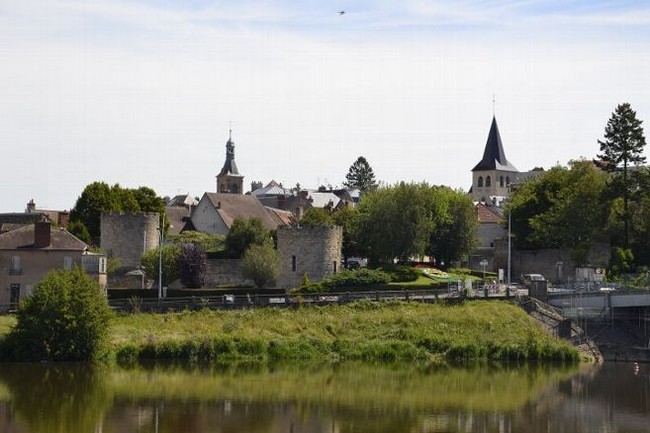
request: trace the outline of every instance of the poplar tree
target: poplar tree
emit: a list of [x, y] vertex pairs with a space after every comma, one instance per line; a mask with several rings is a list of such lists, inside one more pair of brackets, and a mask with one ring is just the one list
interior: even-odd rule
[[629, 103], [624, 103], [618, 105], [608, 122], [605, 129], [604, 140], [598, 140], [601, 152], [598, 156], [601, 162], [601, 167], [607, 171], [619, 173], [622, 167], [622, 181], [624, 204], [625, 247], [629, 247], [629, 213], [628, 206], [630, 191], [630, 184], [628, 174], [628, 167], [632, 164], [636, 165], [643, 164], [646, 160], [642, 153], [646, 144], [641, 120], [637, 119], [635, 111], [631, 107]]

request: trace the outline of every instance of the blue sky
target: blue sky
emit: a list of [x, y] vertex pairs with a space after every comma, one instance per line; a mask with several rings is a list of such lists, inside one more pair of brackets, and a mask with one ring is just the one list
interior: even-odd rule
[[188, 192], [198, 196], [215, 189], [215, 176], [223, 164], [230, 121], [236, 146], [236, 160], [247, 185], [256, 180], [315, 188], [321, 184], [341, 185], [349, 167], [360, 154], [366, 157], [382, 182], [421, 181], [469, 189], [472, 168], [481, 157], [494, 109], [509, 160], [522, 171], [598, 154], [597, 142], [616, 103], [629, 102], [643, 121], [650, 117], [650, 6], [640, 1], [316, 1], [191, 1], [23, 0], [0, 3], [0, 138], [6, 153], [0, 188], [3, 199], [0, 212], [21, 211], [32, 197], [40, 208], [70, 209], [85, 185], [97, 180], [128, 187], [151, 186], [162, 196]]

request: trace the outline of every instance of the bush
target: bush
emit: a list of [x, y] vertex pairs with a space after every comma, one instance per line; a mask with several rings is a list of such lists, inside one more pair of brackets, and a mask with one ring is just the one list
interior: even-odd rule
[[322, 281], [321, 285], [327, 290], [371, 286], [386, 284], [391, 281], [390, 275], [380, 270], [375, 270], [364, 268], [353, 270], [344, 270], [337, 274], [329, 276]]
[[275, 249], [270, 241], [260, 245], [253, 245], [248, 248], [243, 256], [242, 271], [245, 276], [252, 279], [257, 287], [261, 288], [274, 285], [280, 271], [280, 258], [278, 253]]
[[207, 257], [201, 245], [191, 243], [181, 244], [179, 256], [178, 257], [178, 266], [180, 274], [181, 283], [188, 288], [201, 288], [205, 282], [205, 276], [207, 268]]
[[13, 358], [17, 360], [38, 361], [42, 360], [63, 361], [85, 361], [95, 359], [100, 353], [108, 336], [109, 323], [111, 311], [98, 283], [89, 276], [79, 267], [69, 271], [51, 271], [36, 287], [32, 296], [25, 299], [20, 305], [17, 312], [17, 323], [8, 338], [12, 341]]
[[239, 217], [235, 218], [229, 231], [225, 239], [225, 246], [228, 256], [232, 258], [242, 258], [247, 249], [253, 245], [260, 245], [266, 243], [271, 237], [270, 231], [265, 228], [262, 222], [259, 218], [251, 218], [247, 220]]
[[409, 266], [401, 265], [386, 265], [381, 267], [382, 271], [390, 275], [392, 282], [409, 282], [416, 281], [421, 273], [417, 269]]

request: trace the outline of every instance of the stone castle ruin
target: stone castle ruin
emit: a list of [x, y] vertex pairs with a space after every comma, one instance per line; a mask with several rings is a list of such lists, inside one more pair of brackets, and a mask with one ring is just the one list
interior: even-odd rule
[[342, 227], [338, 226], [306, 227], [297, 227], [288, 226], [277, 228], [277, 247], [281, 260], [281, 268], [277, 283], [277, 288], [289, 288], [301, 286], [305, 274], [312, 281], [319, 281], [325, 277], [339, 272], [341, 267]]
[[101, 215], [101, 223], [100, 228], [101, 232], [100, 245], [108, 257], [118, 258], [122, 268], [135, 268], [139, 267], [142, 254], [147, 251], [158, 247], [160, 242], [159, 233], [159, 214], [154, 212], [146, 213], [106, 213]]

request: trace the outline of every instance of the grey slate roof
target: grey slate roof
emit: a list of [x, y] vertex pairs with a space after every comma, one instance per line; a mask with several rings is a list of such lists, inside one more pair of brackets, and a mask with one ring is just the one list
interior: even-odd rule
[[278, 222], [275, 215], [271, 215], [258, 199], [249, 195], [244, 195], [224, 193], [205, 193], [205, 197], [207, 197], [215, 208], [227, 227], [230, 228], [235, 218], [239, 218], [248, 219], [252, 217], [259, 218], [267, 229], [272, 230], [277, 228]]
[[499, 170], [505, 171], [518, 172], [518, 171], [506, 158], [496, 119], [494, 116], [493, 119], [486, 143], [482, 160], [471, 170], [474, 171]]
[[28, 224], [5, 233], [0, 234], [0, 250], [28, 249], [84, 251], [88, 250], [88, 245], [70, 233], [65, 230], [56, 228], [51, 228], [51, 234], [49, 246], [42, 248], [34, 248], [34, 232], [35, 228], [34, 224]]
[[232, 135], [231, 132], [229, 138], [226, 144], [226, 160], [219, 174], [221, 176], [225, 175], [236, 176], [241, 176], [238, 170], [237, 166], [235, 162], [234, 142], [232, 139]]

